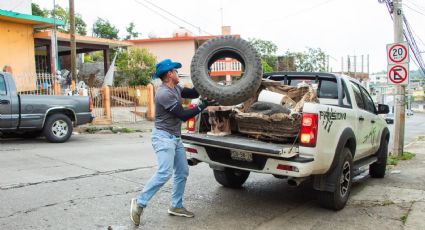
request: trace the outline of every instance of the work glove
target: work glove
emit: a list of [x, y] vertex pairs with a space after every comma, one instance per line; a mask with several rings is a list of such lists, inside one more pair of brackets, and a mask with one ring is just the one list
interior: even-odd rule
[[204, 98], [200, 98], [200, 101], [198, 105], [202, 110], [209, 106], [218, 106], [219, 104], [218, 102], [213, 99]]

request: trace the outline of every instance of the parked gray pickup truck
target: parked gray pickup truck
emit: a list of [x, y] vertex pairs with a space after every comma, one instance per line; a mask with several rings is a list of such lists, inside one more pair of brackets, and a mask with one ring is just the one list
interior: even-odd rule
[[60, 143], [67, 141], [72, 134], [73, 127], [91, 122], [94, 118], [91, 113], [91, 103], [89, 97], [77, 96], [73, 97], [69, 96], [49, 96], [27, 95], [18, 95], [13, 78], [7, 73], [0, 72], [0, 135], [4, 137], [18, 134], [24, 136], [33, 136], [44, 135], [49, 142]]

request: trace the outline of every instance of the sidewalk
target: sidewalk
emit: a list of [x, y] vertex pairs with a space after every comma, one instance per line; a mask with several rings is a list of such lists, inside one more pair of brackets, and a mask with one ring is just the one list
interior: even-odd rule
[[409, 211], [404, 227], [405, 230], [421, 229], [425, 228], [425, 192], [424, 188], [425, 174], [425, 140], [421, 140], [412, 143], [405, 148], [405, 152], [406, 151], [417, 154], [412, 160], [411, 164], [402, 165], [403, 171], [405, 167], [407, 177], [412, 177], [417, 179], [416, 184], [416, 188], [422, 192], [422, 197], [418, 197], [419, 199], [415, 200], [412, 205]]

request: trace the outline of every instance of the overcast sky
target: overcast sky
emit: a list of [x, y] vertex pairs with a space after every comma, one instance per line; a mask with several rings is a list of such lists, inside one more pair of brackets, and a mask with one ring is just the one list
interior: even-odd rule
[[[238, 34], [245, 39], [254, 38], [272, 41], [279, 47], [278, 55], [289, 51], [305, 51], [307, 47], [320, 48], [331, 56], [330, 65], [333, 71], [341, 71], [341, 56], [346, 60], [348, 55], [357, 57], [358, 71], [361, 67], [361, 55], [370, 56], [370, 73], [387, 69], [386, 44], [393, 42], [393, 24], [385, 4], [381, 4], [376, 0], [265, 0], [259, 1], [237, 0], [182, 0], [178, 1], [168, 0], [121, 0], [117, 1], [95, 0], [75, 0], [76, 13], [81, 14], [83, 19], [88, 25], [88, 32], [90, 36], [93, 22], [99, 17], [108, 20], [120, 30], [120, 38], [126, 35], [125, 29], [131, 21], [136, 24], [136, 31], [142, 33], [141, 38], [147, 38], [150, 33], [160, 37], [171, 37], [173, 31], [180, 26], [184, 27], [198, 35], [201, 28], [201, 35], [217, 35], [221, 33], [221, 25], [227, 25], [232, 27], [232, 34]], [[403, 0], [405, 14], [416, 36], [417, 43], [421, 51], [425, 51], [425, 0]], [[53, 0], [32, 0], [43, 8], [53, 8]], [[185, 21], [180, 20], [148, 3], [153, 3]], [[68, 0], [54, 0], [63, 7], [68, 7]], [[416, 65], [411, 61], [411, 69], [417, 69]]]

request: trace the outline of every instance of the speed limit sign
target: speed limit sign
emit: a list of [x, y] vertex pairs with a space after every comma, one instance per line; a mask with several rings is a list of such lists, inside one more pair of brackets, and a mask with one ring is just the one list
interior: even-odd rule
[[408, 47], [406, 42], [401, 42], [403, 43], [398, 43], [388, 44], [387, 47], [387, 53], [388, 65], [397, 64], [409, 63], [409, 52]]

